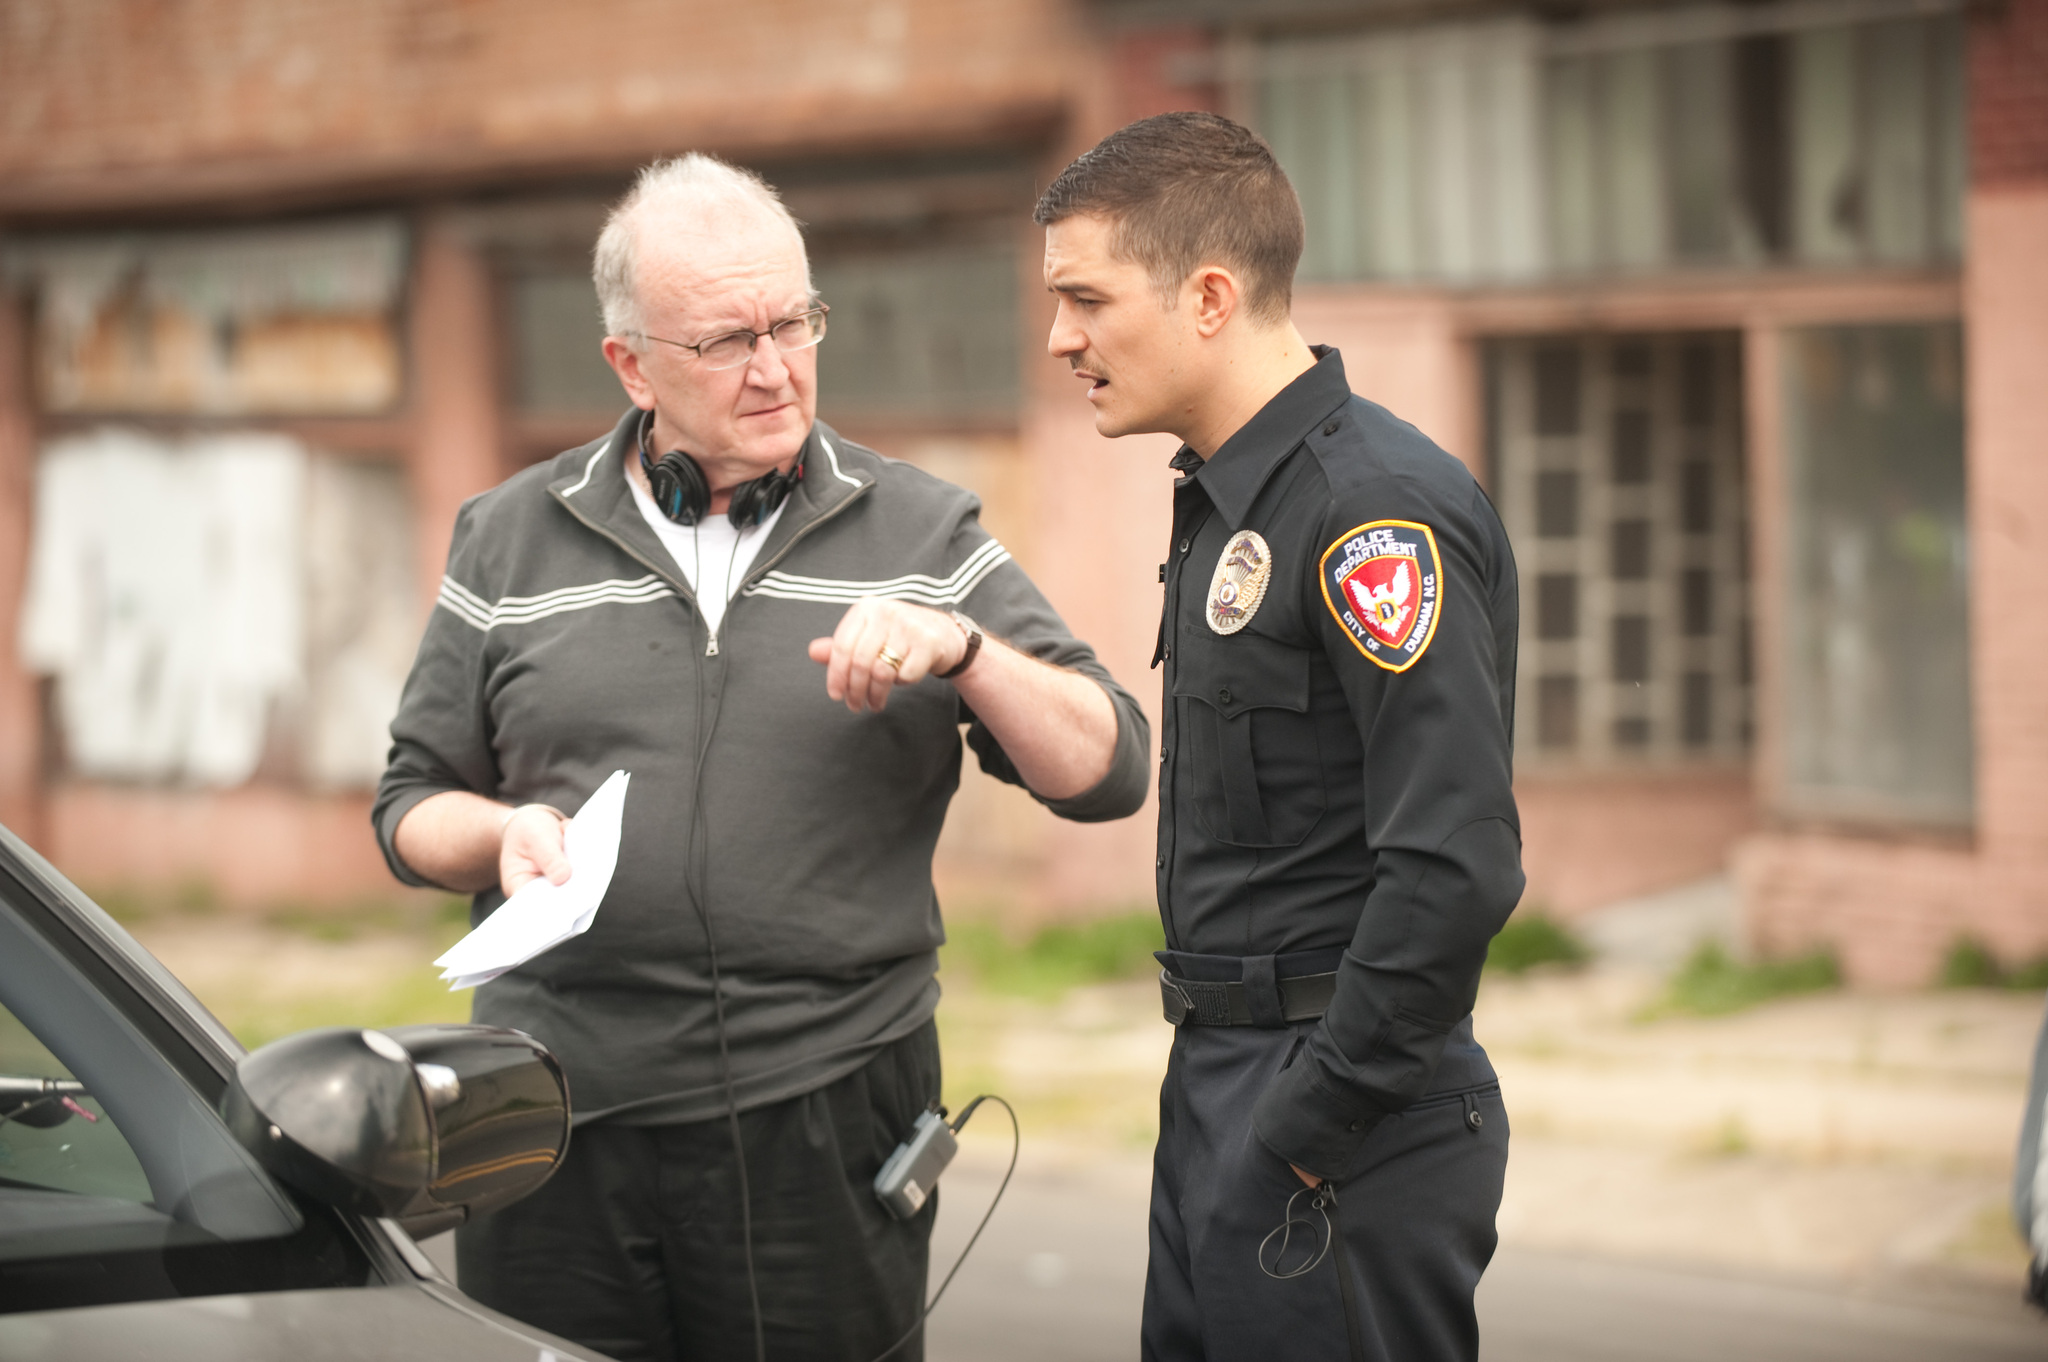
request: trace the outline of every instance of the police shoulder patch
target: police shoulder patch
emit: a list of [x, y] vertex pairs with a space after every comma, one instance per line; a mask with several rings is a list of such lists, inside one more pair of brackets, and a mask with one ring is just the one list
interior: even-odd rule
[[1388, 671], [1401, 672], [1414, 665], [1427, 649], [1440, 619], [1442, 580], [1440, 559], [1433, 532], [1426, 524], [1403, 520], [1379, 520], [1350, 529], [1323, 552], [1319, 567], [1324, 601], [1346, 634], [1365, 656]]

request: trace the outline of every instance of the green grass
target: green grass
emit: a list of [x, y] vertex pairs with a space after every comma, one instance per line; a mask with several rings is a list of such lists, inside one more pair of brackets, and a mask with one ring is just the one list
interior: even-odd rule
[[1516, 913], [1493, 939], [1488, 950], [1485, 968], [1519, 975], [1539, 965], [1577, 966], [1586, 962], [1592, 954], [1586, 944], [1568, 929], [1539, 911], [1527, 913]]
[[[300, 1030], [337, 1025], [377, 1028], [427, 1022], [468, 1021], [472, 993], [452, 993], [426, 964], [468, 931], [469, 900], [460, 896], [367, 898], [352, 904], [316, 908], [282, 904], [228, 919], [245, 923], [251, 932], [284, 933], [323, 948], [358, 941], [396, 940], [416, 964], [388, 971], [355, 967], [287, 992], [260, 975], [242, 970], [210, 972], [186, 981], [221, 1022], [251, 1049]], [[182, 917], [218, 920], [227, 915], [186, 895], [115, 895], [99, 899], [133, 928], [147, 947], [157, 931], [177, 932]], [[307, 949], [286, 940], [278, 944], [287, 952]]]
[[468, 1022], [473, 991], [454, 993], [428, 970], [397, 980], [372, 991], [347, 994], [312, 994], [288, 1002], [239, 996], [204, 998], [216, 1015], [243, 1044], [252, 1050], [283, 1036], [318, 1027], [344, 1026], [376, 1029], [429, 1022]]
[[942, 976], [965, 973], [975, 985], [990, 992], [1045, 1001], [1055, 999], [1076, 986], [1123, 978], [1143, 977], [1159, 968], [1151, 953], [1164, 947], [1163, 932], [1157, 911], [1145, 910], [1078, 923], [1048, 926], [1021, 940], [1008, 936], [990, 921], [970, 919], [949, 924], [947, 943], [940, 952]]
[[1938, 978], [1939, 986], [1945, 988], [2004, 988], [2019, 991], [2033, 991], [2048, 988], [2048, 956], [2039, 956], [2011, 967], [2005, 966], [1991, 950], [1980, 941], [1962, 935], [1954, 941], [1944, 959]]
[[1731, 959], [1718, 942], [1702, 942], [1671, 980], [1662, 998], [1645, 1010], [1646, 1018], [1679, 1013], [1707, 1016], [1730, 1014], [1776, 998], [1835, 988], [1842, 982], [1839, 967], [1832, 953], [1822, 951], [1795, 958], [1746, 964]]

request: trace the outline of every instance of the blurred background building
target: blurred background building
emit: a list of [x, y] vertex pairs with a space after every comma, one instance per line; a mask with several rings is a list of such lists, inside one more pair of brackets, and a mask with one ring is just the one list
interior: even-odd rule
[[[821, 414], [852, 436], [979, 491], [990, 527], [1147, 703], [1171, 442], [1099, 440], [1064, 368], [1047, 359], [1034, 194], [1070, 157], [1132, 117], [1212, 107], [1260, 128], [1296, 179], [1310, 227], [1295, 315], [1309, 340], [1341, 346], [1354, 387], [1410, 419], [1475, 469], [1504, 513], [1522, 565], [1524, 639], [1517, 741], [1530, 902], [1563, 916], [1732, 870], [1752, 943], [1768, 953], [1831, 946], [1855, 980], [1919, 984], [1959, 934], [2020, 960], [2048, 947], [2048, 360], [2048, 0], [1752, 0], [1739, 4], [1399, 0], [773, 0], [742, 7], [640, 0], [388, 0], [350, 5], [264, 0], [13, 0], [0, 16], [0, 817], [91, 886], [192, 886], [232, 903], [342, 904], [390, 892], [367, 828], [368, 791], [459, 503], [527, 464], [605, 432], [625, 403], [604, 362], [587, 258], [606, 204], [651, 157], [704, 148], [761, 169], [804, 221], [833, 329], [820, 354]], [[1151, 818], [1077, 828], [970, 774], [942, 847], [942, 894], [1032, 919], [1128, 907], [1151, 896]]]

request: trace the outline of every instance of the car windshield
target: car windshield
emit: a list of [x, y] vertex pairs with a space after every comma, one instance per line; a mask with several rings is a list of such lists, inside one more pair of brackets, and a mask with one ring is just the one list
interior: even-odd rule
[[[361, 1282], [368, 1270], [361, 1252], [331, 1212], [301, 1202], [267, 1176], [172, 1063], [155, 1049], [130, 1017], [0, 896], [0, 1311], [36, 1310], [115, 1301]], [[0, 888], [8, 898], [21, 887], [0, 875]]]

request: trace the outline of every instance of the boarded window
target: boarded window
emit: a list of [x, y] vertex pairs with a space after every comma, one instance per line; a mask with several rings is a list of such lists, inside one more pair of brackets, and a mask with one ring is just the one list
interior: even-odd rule
[[1961, 332], [1955, 324], [1816, 328], [1790, 335], [1784, 376], [1790, 505], [1786, 631], [1787, 800], [1793, 811], [1964, 827], [1972, 820], [1972, 741], [1964, 488]]
[[257, 228], [16, 240], [0, 258], [4, 274], [29, 284], [38, 295], [35, 361], [41, 403], [49, 411], [68, 413], [266, 414], [341, 415], [383, 412], [399, 402], [403, 384], [397, 314], [407, 260], [407, 233], [392, 219]]
[[97, 779], [237, 786], [254, 777], [300, 779], [318, 788], [368, 788], [382, 774], [389, 746], [389, 723], [418, 642], [410, 501], [398, 463], [313, 455], [288, 436], [249, 432], [162, 438], [119, 427], [55, 440], [40, 461], [22, 648], [29, 669], [55, 678], [56, 716], [68, 770]]

